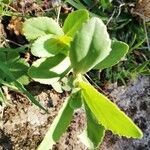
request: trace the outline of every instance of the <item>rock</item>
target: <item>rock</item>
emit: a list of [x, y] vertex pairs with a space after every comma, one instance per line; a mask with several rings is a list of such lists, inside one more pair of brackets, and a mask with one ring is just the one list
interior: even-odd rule
[[[131, 83], [128, 87], [115, 87], [115, 89], [109, 94], [117, 99], [115, 101], [119, 107], [126, 112], [126, 114], [132, 118], [136, 124], [140, 127], [144, 134], [144, 136], [143, 138], [138, 140], [134, 139], [132, 139], [120, 138], [115, 135], [109, 134], [111, 133], [106, 134], [105, 140], [102, 145], [100, 149], [105, 150], [150, 150], [150, 77], [148, 76], [144, 76], [146, 77], [140, 77], [135, 81]], [[111, 84], [111, 87], [114, 88]]]

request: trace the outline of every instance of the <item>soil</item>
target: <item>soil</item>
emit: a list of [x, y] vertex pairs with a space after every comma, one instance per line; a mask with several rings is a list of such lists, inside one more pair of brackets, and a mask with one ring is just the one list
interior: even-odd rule
[[102, 146], [102, 150], [150, 150], [150, 100], [150, 77], [148, 76], [146, 77], [140, 77], [133, 82], [127, 87], [121, 86], [123, 87], [117, 87], [116, 83], [109, 86], [108, 90], [111, 91], [110, 94], [114, 99], [115, 103], [124, 111], [125, 111], [127, 115], [131, 117], [134, 121], [140, 128], [143, 132], [144, 133], [144, 137], [143, 138], [138, 140], [136, 139], [131, 139], [121, 138], [115, 135], [110, 134], [110, 133], [106, 135], [105, 141], [104, 141]]
[[[33, 105], [21, 94], [10, 91], [9, 93], [10, 97], [9, 106], [2, 108], [1, 106], [1, 112], [3, 112], [1, 127], [0, 132], [0, 149], [7, 150], [35, 150], [43, 138], [45, 134], [61, 106], [67, 94], [59, 94], [54, 91], [51, 87], [38, 84], [30, 84], [27, 88], [33, 95], [37, 97], [44, 106], [48, 108], [49, 112], [48, 114], [42, 111], [37, 107]], [[122, 86], [117, 88], [117, 84], [110, 84], [108, 87], [106, 92], [112, 97], [113, 97], [113, 101], [133, 119], [137, 125], [141, 128], [144, 133], [144, 138], [140, 140], [137, 140], [122, 138], [116, 135], [112, 135], [109, 131], [107, 132], [103, 143], [99, 149], [102, 150], [126, 150], [124, 149], [133, 150], [150, 150], [150, 100], [149, 102], [150, 94], [150, 77], [140, 77], [132, 83], [127, 87]], [[53, 148], [55, 150], [83, 150], [88, 149], [79, 141], [78, 136], [82, 131], [85, 126], [85, 116], [83, 110], [79, 110], [74, 114], [74, 118], [70, 126], [64, 134], [59, 141]]]

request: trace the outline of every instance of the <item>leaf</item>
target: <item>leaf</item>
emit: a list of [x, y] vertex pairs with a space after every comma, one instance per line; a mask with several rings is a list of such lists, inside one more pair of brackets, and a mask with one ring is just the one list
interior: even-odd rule
[[93, 4], [93, 0], [83, 0], [85, 4], [89, 6], [89, 7]]
[[23, 45], [25, 46], [20, 47], [13, 49], [15, 48], [6, 48], [0, 47], [0, 52], [24, 52], [26, 47], [27, 47], [27, 45]]
[[26, 86], [29, 82], [29, 79], [27, 75], [27, 72], [29, 68], [29, 64], [23, 59], [19, 59], [19, 60], [14, 62], [11, 64], [9, 64], [9, 69], [11, 73], [12, 73], [16, 80], [21, 81], [22, 84], [26, 84]]
[[69, 102], [70, 98], [67, 98], [64, 103], [60, 110], [59, 110], [58, 114], [55, 118], [44, 138], [42, 142], [39, 146], [37, 150], [48, 150], [52, 149], [53, 144], [58, 141], [60, 137], [66, 130], [69, 125], [73, 115], [73, 109], [70, 107]]
[[102, 141], [105, 134], [105, 129], [100, 123], [99, 125], [95, 117], [92, 113], [88, 106], [85, 103], [85, 107], [87, 122], [87, 126], [86, 128], [80, 136], [79, 134], [79, 137], [81, 141], [82, 142], [90, 149], [94, 149], [98, 148]]
[[[15, 52], [7, 51], [9, 52], [5, 51], [7, 52], [0, 52], [0, 60], [8, 67], [10, 72], [12, 73], [16, 80], [20, 81], [21, 83], [25, 85], [26, 83], [26, 86], [29, 82], [29, 76], [28, 78], [27, 73], [29, 66], [29, 65], [24, 59], [20, 58], [19, 53]], [[5, 76], [1, 71], [0, 73], [1, 79], [3, 79], [4, 81], [4, 79], [8, 82], [12, 82], [12, 80], [7, 76]]]
[[132, 74], [136, 73], [140, 73], [144, 71], [145, 71], [146, 68], [149, 64], [150, 66], [150, 60], [148, 60], [143, 63], [139, 65], [137, 66], [139, 67], [135, 67], [132, 71], [131, 73], [134, 73]]
[[7, 4], [11, 3], [11, 0], [0, 0], [0, 2]]
[[107, 8], [111, 6], [110, 5], [112, 1], [113, 0], [100, 0], [100, 2], [103, 8]]
[[2, 105], [5, 105], [6, 101], [6, 98], [0, 86], [0, 103], [2, 103]]
[[70, 70], [70, 63], [69, 58], [64, 55], [60, 54], [53, 57], [45, 58], [43, 58], [39, 59], [33, 63], [28, 72], [29, 76], [34, 80], [43, 84], [52, 84], [56, 82], [67, 74]]
[[149, 66], [150, 64], [150, 60], [148, 60], [142, 63], [143, 64], [138, 64], [137, 68], [136, 65], [133, 70], [130, 70], [130, 72], [132, 79], [135, 79], [139, 74], [144, 75], [149, 75], [150, 74], [150, 70]]
[[65, 0], [66, 3], [68, 3], [77, 9], [86, 9], [86, 7], [78, 0]]
[[0, 62], [0, 69], [5, 75], [6, 76], [10, 78], [12, 81], [13, 79], [13, 83], [15, 87], [17, 87], [18, 90], [23, 93], [26, 94], [26, 95], [30, 101], [36, 105], [40, 108], [47, 112], [47, 110], [39, 103], [40, 102], [36, 100], [32, 95], [33, 94], [31, 94], [26, 90], [22, 84], [17, 81], [13, 75], [9, 70], [9, 69], [4, 63]]
[[0, 78], [0, 84], [4, 85], [13, 90], [18, 91], [18, 88], [16, 87], [15, 86], [12, 82], [10, 83], [9, 83], [5, 81]]
[[63, 31], [62, 30], [58, 24], [58, 23], [53, 20], [52, 18], [44, 17], [39, 17], [35, 18], [31, 18], [26, 20], [23, 25], [23, 32], [25, 36], [28, 40], [33, 40], [41, 36], [43, 36], [49, 34], [59, 35], [63, 35]]
[[79, 30], [85, 21], [88, 20], [89, 16], [89, 14], [87, 10], [85, 9], [80, 9], [82, 10], [78, 10], [73, 12], [69, 14], [64, 23], [63, 30], [65, 31], [63, 32], [67, 34], [66, 35], [73, 37], [74, 37], [75, 33]]
[[59, 53], [61, 53], [67, 55], [67, 54], [69, 50], [71, 38], [67, 36], [60, 36], [48, 35], [44, 35], [46, 36], [39, 37], [33, 44], [31, 48], [31, 52], [34, 56], [41, 57], [50, 57], [55, 55]]
[[126, 55], [124, 54], [127, 54], [129, 48], [127, 44], [123, 42], [119, 41], [112, 41], [111, 49], [112, 49], [109, 55], [102, 61], [93, 68], [96, 69], [101, 69], [101, 70], [103, 69], [108, 68], [118, 63], [121, 59], [122, 58]]
[[110, 53], [111, 49], [110, 50], [111, 42], [111, 41], [107, 32], [106, 27], [102, 21], [99, 18], [93, 17], [85, 24], [84, 25], [75, 36], [73, 42], [71, 43], [70, 54], [69, 54], [73, 70], [76, 74], [81, 73], [85, 73], [91, 69], [97, 64], [103, 60]]
[[11, 63], [19, 59], [19, 54], [16, 52], [2, 52], [4, 51], [0, 52], [0, 61], [4, 62], [8, 64], [9, 63]]
[[[73, 6], [73, 7], [77, 9], [80, 10], [80, 9], [87, 9], [86, 6], [82, 4], [83, 2], [80, 2], [80, 0], [65, 0], [65, 3], [68, 3]], [[99, 15], [96, 14], [96, 13], [93, 13], [89, 11], [89, 13], [91, 17], [99, 17]], [[104, 18], [103, 16], [100, 16], [103, 21], [108, 21], [109, 19], [108, 17], [105, 16]], [[87, 0], [83, 0], [87, 2]], [[91, 0], [93, 2], [92, 0]], [[92, 3], [92, 4], [94, 4]], [[95, 1], [94, 1], [95, 2]]]
[[81, 90], [77, 91], [76, 92], [71, 94], [70, 105], [71, 108], [76, 109], [80, 108], [82, 105], [82, 101]]
[[85, 83], [87, 82], [79, 82], [79, 86], [82, 90], [82, 93], [86, 103], [100, 124], [101, 124], [107, 129], [112, 131], [115, 134], [121, 135], [123, 136], [137, 138], [141, 138], [143, 137], [143, 133], [141, 131], [124, 112], [123, 112], [112, 102], [106, 97], [100, 93], [89, 84]]

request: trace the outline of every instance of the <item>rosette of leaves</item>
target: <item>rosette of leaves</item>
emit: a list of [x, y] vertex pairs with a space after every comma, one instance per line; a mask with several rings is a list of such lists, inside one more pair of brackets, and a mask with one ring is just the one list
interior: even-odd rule
[[[105, 134], [105, 130], [109, 130], [118, 135], [121, 136], [136, 138], [142, 138], [143, 135], [141, 130], [134, 124], [132, 120], [104, 95], [100, 93], [88, 82], [84, 76], [86, 73], [92, 69], [102, 69], [110, 67], [116, 64], [124, 57], [128, 50], [128, 46], [126, 43], [119, 41], [112, 41], [109, 36], [107, 29], [101, 19], [94, 17], [90, 18], [86, 10], [78, 10], [70, 13], [66, 19], [62, 28], [60, 28], [56, 22], [50, 18], [42, 17], [27, 20], [24, 24], [24, 33], [28, 40], [35, 40], [32, 45], [31, 50], [32, 54], [40, 58], [34, 62], [29, 70], [29, 74], [33, 80], [38, 81], [41, 83], [50, 84], [55, 83], [68, 73], [70, 70], [72, 73], [72, 90], [71, 95], [67, 98], [50, 127], [44, 139], [37, 149], [40, 150], [47, 150], [52, 149], [53, 144], [55, 144], [66, 130], [69, 125], [73, 115], [76, 109], [83, 108], [85, 111], [87, 119], [87, 127], [79, 137], [84, 144], [91, 149], [97, 148], [100, 144]], [[45, 25], [43, 23], [45, 19]]]

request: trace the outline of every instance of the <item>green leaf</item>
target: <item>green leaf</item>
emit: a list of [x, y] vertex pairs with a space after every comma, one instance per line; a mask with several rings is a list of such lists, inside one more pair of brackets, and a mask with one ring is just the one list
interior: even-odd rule
[[33, 63], [28, 72], [29, 76], [34, 80], [43, 84], [51, 84], [56, 82], [67, 74], [70, 70], [70, 63], [69, 58], [64, 55], [60, 54], [53, 57], [45, 58], [43, 58], [39, 59]]
[[29, 82], [29, 79], [27, 75], [27, 72], [29, 68], [29, 64], [23, 59], [19, 59], [18, 61], [13, 62], [13, 63], [8, 65], [9, 67], [10, 72], [12, 73], [16, 80], [21, 81], [22, 84], [26, 84], [26, 86]]
[[66, 3], [68, 3], [77, 9], [86, 9], [86, 7], [78, 0], [65, 0]]
[[93, 4], [93, 0], [83, 0], [85, 4], [89, 6], [89, 7]]
[[75, 36], [73, 42], [71, 43], [70, 54], [70, 58], [73, 69], [73, 70], [76, 74], [81, 73], [85, 73], [91, 69], [97, 64], [107, 57], [111, 50], [111, 41], [107, 32], [106, 26], [104, 24], [99, 18], [93, 17], [85, 24], [84, 25]]
[[[10, 83], [11, 82], [7, 82], [3, 80], [0, 78], [0, 84], [4, 85], [13, 90], [16, 91], [19, 89], [16, 87], [15, 86], [12, 82]], [[5, 76], [6, 76], [6, 75], [5, 74]]]
[[105, 129], [100, 123], [99, 125], [95, 117], [92, 113], [88, 106], [85, 103], [85, 107], [87, 122], [87, 126], [85, 130], [83, 132], [79, 137], [81, 141], [82, 142], [90, 149], [94, 149], [98, 148], [102, 141], [105, 134]]
[[17, 60], [18, 58], [19, 60], [19, 54], [16, 52], [6, 52], [2, 51], [1, 53], [0, 51], [0, 61], [4, 62], [8, 64], [9, 63], [11, 63]]
[[36, 100], [32, 95], [32, 94], [29, 93], [20, 82], [17, 81], [11, 72], [10, 72], [8, 67], [2, 62], [0, 62], [0, 71], [2, 71], [5, 75], [6, 76], [10, 78], [10, 79], [14, 81], [13, 82], [14, 86], [16, 86], [18, 90], [26, 95], [30, 101], [36, 105], [40, 108], [44, 110], [44, 111], [48, 111], [39, 103], [40, 102]]
[[103, 8], [107, 8], [110, 7], [112, 0], [100, 0], [100, 2]]
[[0, 2], [7, 4], [11, 3], [12, 0], [0, 0]]
[[38, 17], [36, 18], [31, 18], [25, 21], [23, 25], [23, 32], [25, 36], [28, 40], [33, 40], [41, 36], [49, 34], [59, 35], [63, 35], [63, 31], [62, 30], [56, 21], [51, 18], [45, 17]]
[[59, 53], [61, 53], [67, 55], [68, 51], [69, 51], [70, 43], [70, 42], [72, 38], [67, 36], [45, 35], [46, 36], [39, 37], [33, 44], [31, 48], [31, 52], [34, 56], [41, 57], [50, 57], [55, 55]]
[[18, 52], [16, 53], [20, 52], [24, 52], [26, 47], [28, 46], [26, 45], [24, 45], [24, 46], [16, 48], [6, 48], [0, 47], [0, 52]]
[[85, 21], [88, 20], [89, 16], [89, 14], [87, 10], [85, 9], [80, 9], [82, 10], [78, 10], [73, 12], [69, 14], [64, 23], [63, 29], [66, 34], [67, 35], [73, 37], [74, 37], [75, 33], [79, 30]]
[[[28, 78], [27, 73], [29, 66], [29, 65], [24, 59], [20, 58], [19, 53], [10, 51], [3, 51], [1, 52], [0, 53], [0, 60], [8, 67], [10, 72], [12, 73], [16, 80], [20, 81], [22, 84], [26, 84], [26, 86], [29, 82], [29, 76]], [[1, 79], [3, 79], [4, 81], [4, 79], [8, 82], [12, 82], [12, 80], [7, 76], [5, 76], [1, 71], [0, 74]]]
[[108, 68], [118, 63], [121, 59], [122, 58], [126, 55], [124, 54], [127, 54], [129, 48], [127, 44], [123, 42], [119, 41], [112, 41], [111, 49], [112, 49], [109, 55], [102, 61], [93, 68], [96, 69], [103, 69]]
[[147, 66], [150, 65], [150, 60], [148, 60], [144, 62], [143, 63], [138, 65], [138, 67], [135, 67], [132, 71], [131, 73], [134, 73], [132, 74], [136, 73], [140, 73], [144, 71], [145, 71], [146, 67], [150, 68]]
[[38, 148], [37, 150], [48, 150], [52, 149], [53, 144], [58, 141], [60, 137], [66, 130], [69, 125], [73, 115], [73, 109], [70, 107], [69, 102], [70, 98], [67, 98], [64, 103], [60, 110], [59, 110], [58, 114], [51, 125], [42, 142]]
[[86, 103], [100, 124], [101, 124], [107, 129], [112, 131], [115, 134], [121, 135], [123, 136], [137, 138], [141, 138], [143, 137], [143, 133], [141, 131], [124, 112], [123, 112], [112, 102], [106, 97], [100, 93], [89, 84], [81, 81], [80, 83], [79, 81], [79, 87], [81, 87], [83, 96], [85, 100]]
[[3, 106], [6, 102], [6, 98], [0, 86], [0, 101], [2, 104]]
[[80, 108], [82, 105], [82, 101], [81, 90], [77, 91], [76, 92], [71, 94], [70, 105], [71, 108], [76, 109]]
[[150, 74], [150, 70], [149, 66], [150, 64], [150, 60], [148, 60], [142, 63], [143, 64], [138, 64], [137, 68], [136, 65], [133, 70], [130, 71], [131, 76], [134, 80], [139, 74], [144, 75], [149, 75]]

